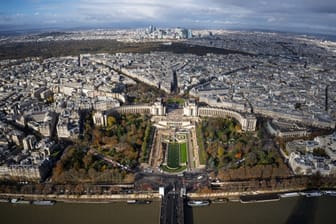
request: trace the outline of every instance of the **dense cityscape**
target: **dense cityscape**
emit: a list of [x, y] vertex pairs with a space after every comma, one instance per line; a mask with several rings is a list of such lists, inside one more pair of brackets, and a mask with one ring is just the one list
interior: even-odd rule
[[[317, 188], [333, 189], [335, 185], [336, 161], [336, 134], [335, 130], [336, 114], [336, 43], [309, 36], [261, 32], [212, 30], [166, 29], [150, 26], [144, 29], [124, 30], [95, 30], [21, 35], [13, 38], [1, 37], [0, 47], [23, 43], [61, 43], [65, 41], [112, 40], [129, 44], [144, 44], [164, 47], [142, 52], [85, 52], [81, 50], [74, 55], [51, 57], [33, 55], [23, 58], [2, 57], [0, 64], [0, 156], [1, 200], [22, 204], [35, 198], [46, 199], [36, 203], [50, 203], [56, 201], [102, 201], [125, 200], [129, 203], [149, 203], [154, 200], [162, 199], [160, 223], [183, 223], [183, 208], [184, 198], [188, 199], [188, 206], [199, 206], [226, 201], [274, 200], [294, 194], [308, 195], [323, 194], [333, 195], [335, 191], [316, 191], [309, 193], [305, 191]], [[188, 53], [175, 51], [180, 46], [192, 50]], [[246, 195], [257, 195], [261, 194], [260, 198], [245, 198]], [[176, 210], [167, 209], [174, 205]]]
[[333, 223], [336, 198], [336, 6], [334, 0], [259, 0], [253, 1], [231, 0], [175, 0], [165, 1], [143, 0], [13, 0], [0, 2], [0, 223], [66, 224], [119, 223], [174, 224], [263, 223], [282, 224], [313, 223]]

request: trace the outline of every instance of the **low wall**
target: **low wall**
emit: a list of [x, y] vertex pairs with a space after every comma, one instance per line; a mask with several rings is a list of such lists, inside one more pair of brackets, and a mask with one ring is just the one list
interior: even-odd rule
[[138, 199], [143, 200], [158, 200], [161, 198], [160, 193], [156, 192], [154, 193], [129, 194], [120, 194], [98, 195], [68, 195], [62, 194], [58, 195], [54, 194], [16, 194], [4, 193], [0, 193], [0, 197], [5, 198], [22, 198], [26, 200], [51, 200], [67, 202], [98, 202], [119, 201], [134, 200]]
[[193, 199], [212, 199], [219, 198], [238, 199], [242, 195], [249, 195], [268, 194], [272, 194], [290, 192], [297, 192], [302, 191], [307, 189], [305, 188], [286, 188], [288, 189], [274, 190], [264, 190], [250, 191], [230, 192], [223, 192], [203, 193], [188, 193], [187, 196], [188, 198]]

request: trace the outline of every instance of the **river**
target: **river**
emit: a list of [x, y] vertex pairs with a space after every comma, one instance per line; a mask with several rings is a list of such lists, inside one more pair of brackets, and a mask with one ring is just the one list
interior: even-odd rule
[[[240, 224], [259, 223], [285, 224], [316, 223], [335, 223], [335, 213], [336, 197], [324, 197], [314, 198], [296, 197], [294, 198], [288, 198], [275, 202], [268, 202], [248, 204], [242, 204], [238, 202], [231, 202], [220, 204], [211, 204], [210, 206], [189, 208], [185, 206], [186, 224], [232, 224], [236, 223]], [[148, 205], [129, 205], [124, 202], [118, 202], [106, 204], [87, 204], [65, 203], [57, 203], [53, 206], [15, 205], [8, 203], [0, 203], [0, 215], [1, 223], [44, 224], [73, 224], [77, 223], [84, 224], [90, 224], [94, 223], [103, 224], [107, 223], [120, 224], [132, 224], [136, 223], [159, 224], [159, 218], [160, 202], [155, 201]]]
[[4, 224], [74, 224], [78, 223], [83, 224], [133, 224], [135, 223], [158, 224], [159, 220], [160, 202], [156, 201], [148, 205], [127, 204], [126, 202], [119, 202], [103, 204], [90, 204], [68, 203], [57, 203], [52, 206], [46, 206], [28, 205], [20, 204], [0, 203], [0, 222]]
[[234, 223], [241, 224], [306, 224], [335, 223], [335, 214], [336, 197], [320, 197], [316, 198], [296, 197], [291, 198], [287, 198], [274, 202], [264, 202], [247, 204], [243, 204], [239, 202], [230, 202], [223, 204], [215, 204], [205, 207], [198, 207], [190, 208], [186, 207], [185, 213], [186, 215], [187, 223], [200, 224], [232, 224]]

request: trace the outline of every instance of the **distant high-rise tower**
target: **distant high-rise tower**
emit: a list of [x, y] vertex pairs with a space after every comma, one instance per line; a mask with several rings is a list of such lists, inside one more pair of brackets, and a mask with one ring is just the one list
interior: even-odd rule
[[328, 90], [329, 86], [327, 84], [325, 91], [325, 111], [328, 111]]
[[192, 30], [190, 29], [188, 29], [188, 33], [187, 38], [189, 39], [193, 37]]
[[154, 27], [153, 25], [150, 25], [148, 29], [148, 33], [153, 33], [155, 28]]
[[81, 56], [80, 54], [78, 57], [78, 66], [81, 67], [82, 67], [82, 63]]

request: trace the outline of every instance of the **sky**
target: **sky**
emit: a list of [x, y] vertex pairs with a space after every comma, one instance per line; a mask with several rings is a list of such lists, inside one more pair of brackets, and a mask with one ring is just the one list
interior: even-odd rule
[[129, 28], [144, 27], [152, 24], [158, 27], [178, 27], [215, 29], [256, 29], [315, 33], [336, 34], [336, 0], [330, 0], [159, 0], [54, 0], [0, 0], [0, 30], [18, 30], [44, 28], [68, 28]]

